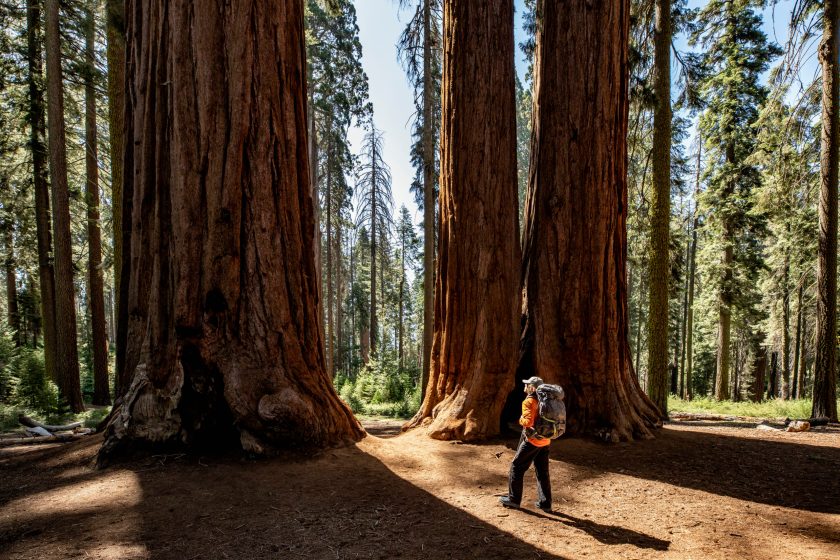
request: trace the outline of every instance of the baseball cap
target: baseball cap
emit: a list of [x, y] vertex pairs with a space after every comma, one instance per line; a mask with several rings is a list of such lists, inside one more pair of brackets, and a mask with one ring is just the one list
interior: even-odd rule
[[532, 378], [522, 380], [523, 383], [531, 385], [537, 387], [543, 384], [543, 380], [539, 377], [535, 376], [531, 377]]

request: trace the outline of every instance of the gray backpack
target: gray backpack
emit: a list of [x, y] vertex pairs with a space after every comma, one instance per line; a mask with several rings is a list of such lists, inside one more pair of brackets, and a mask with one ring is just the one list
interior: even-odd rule
[[543, 384], [536, 389], [536, 395], [539, 405], [539, 417], [534, 424], [535, 436], [540, 439], [556, 439], [565, 433], [566, 427], [566, 408], [563, 401], [564, 395], [563, 389], [559, 385]]

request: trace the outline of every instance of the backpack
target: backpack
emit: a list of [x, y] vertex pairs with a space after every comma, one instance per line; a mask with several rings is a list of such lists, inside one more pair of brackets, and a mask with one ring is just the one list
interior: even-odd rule
[[539, 418], [534, 422], [535, 437], [539, 439], [556, 439], [565, 433], [566, 427], [566, 408], [563, 401], [564, 395], [563, 389], [559, 385], [543, 384], [536, 389], [536, 395], [539, 405]]

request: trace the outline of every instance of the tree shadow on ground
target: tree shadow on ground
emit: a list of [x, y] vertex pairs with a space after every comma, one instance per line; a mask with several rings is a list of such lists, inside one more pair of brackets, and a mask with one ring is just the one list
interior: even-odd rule
[[[292, 455], [278, 459], [259, 461], [177, 455], [134, 461], [93, 473], [94, 482], [88, 486], [58, 486], [39, 496], [41, 480], [61, 474], [61, 463], [50, 469], [30, 469], [34, 491], [20, 494], [0, 510], [0, 556], [11, 559], [96, 557], [172, 559], [345, 558], [480, 558], [484, 559], [535, 558], [562, 559], [472, 515], [397, 476], [383, 462], [355, 447], [323, 452], [314, 460]], [[79, 452], [91, 459], [98, 448], [88, 443], [81, 450], [77, 443], [66, 447], [69, 465], [76, 469]], [[114, 493], [89, 503], [68, 503], [68, 495], [83, 497], [101, 486]], [[125, 487], [107, 484], [114, 472], [131, 479]]]
[[[840, 449], [803, 443], [750, 438], [696, 431], [670, 429], [666, 427], [657, 432], [655, 439], [624, 444], [606, 444], [583, 438], [562, 439], [552, 445], [551, 458], [596, 471], [608, 471], [657, 481], [748, 501], [821, 513], [840, 514], [840, 487], [837, 483], [837, 467], [840, 463]], [[516, 442], [507, 441], [507, 446], [514, 450]]]
[[640, 548], [651, 549], [659, 551], [667, 551], [671, 542], [618, 526], [600, 524], [590, 520], [582, 519], [557, 511], [545, 512], [539, 512], [523, 509], [523, 513], [540, 518], [552, 520], [585, 532], [601, 543], [608, 545], [630, 544]]

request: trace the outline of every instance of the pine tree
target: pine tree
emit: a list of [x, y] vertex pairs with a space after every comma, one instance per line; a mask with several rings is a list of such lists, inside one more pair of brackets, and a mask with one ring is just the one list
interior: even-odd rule
[[761, 29], [761, 20], [755, 10], [763, 3], [759, 0], [711, 0], [697, 15], [697, 27], [691, 37], [691, 43], [703, 50], [702, 63], [705, 73], [699, 88], [707, 104], [699, 125], [703, 135], [710, 164], [703, 176], [708, 186], [700, 201], [708, 218], [705, 226], [710, 235], [710, 242], [705, 251], [719, 254], [717, 262], [707, 260], [707, 289], [714, 289], [718, 299], [718, 333], [715, 395], [718, 400], [730, 399], [731, 336], [733, 313], [752, 311], [755, 298], [755, 276], [760, 265], [760, 237], [761, 219], [752, 212], [754, 191], [760, 184], [760, 176], [755, 166], [748, 163], [747, 158], [754, 151], [756, 139], [752, 125], [758, 116], [758, 107], [766, 97], [767, 91], [760, 83], [760, 75], [780, 50], [769, 42]]
[[367, 223], [370, 245], [370, 265], [369, 350], [373, 356], [377, 356], [379, 336], [377, 293], [377, 265], [381, 265], [383, 253], [382, 237], [387, 235], [393, 225], [392, 214], [393, 200], [391, 192], [391, 176], [389, 167], [384, 161], [382, 145], [383, 137], [371, 120], [363, 141], [362, 152], [362, 161], [358, 169], [357, 180], [357, 191], [360, 202], [358, 208], [358, 219]]
[[401, 9], [413, 5], [414, 12], [398, 42], [398, 52], [415, 91], [415, 104], [419, 118], [415, 120], [414, 129], [415, 142], [412, 148], [412, 162], [417, 173], [411, 187], [424, 214], [424, 271], [423, 275], [424, 291], [422, 390], [424, 396], [429, 373], [433, 336], [434, 310], [433, 306], [436, 235], [435, 224], [438, 179], [439, 173], [438, 147], [440, 131], [441, 107], [440, 91], [442, 70], [442, 4], [441, 0], [400, 0]]

